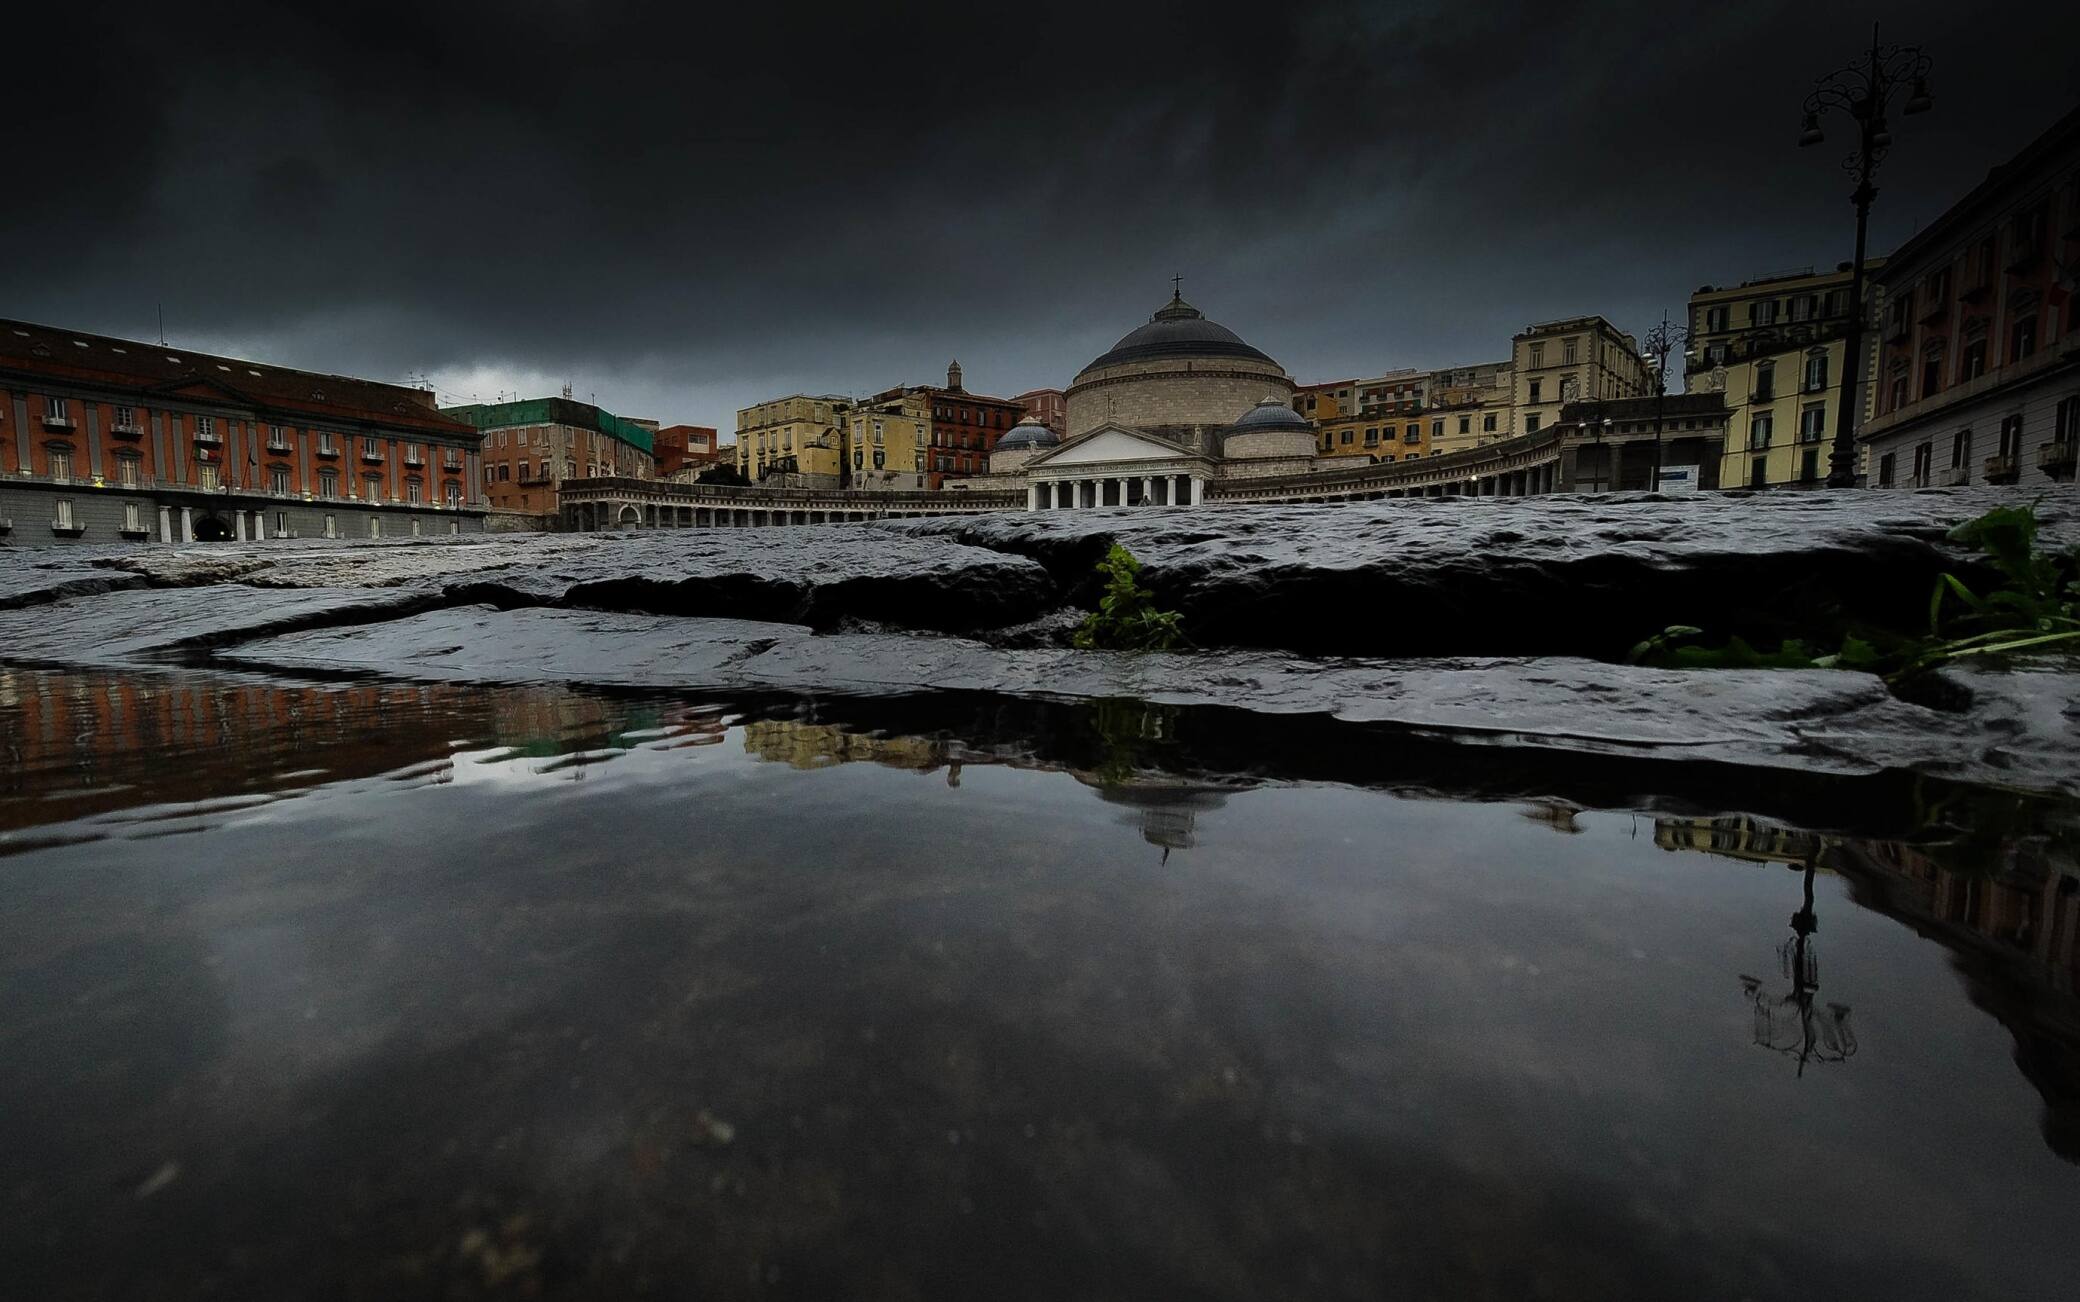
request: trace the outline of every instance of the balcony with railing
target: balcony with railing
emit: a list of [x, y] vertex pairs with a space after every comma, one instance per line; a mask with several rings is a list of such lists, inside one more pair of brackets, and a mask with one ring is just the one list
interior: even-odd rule
[[70, 430], [75, 428], [75, 422], [69, 415], [47, 409], [42, 417], [42, 424], [45, 428]]
[[198, 427], [191, 436], [196, 444], [204, 446], [221, 446], [223, 438], [212, 428], [206, 428]]
[[137, 442], [142, 440], [143, 430], [134, 420], [130, 421], [117, 420], [111, 423], [108, 432], [111, 438], [127, 442]]
[[361, 453], [361, 459], [367, 464], [380, 464], [384, 459], [384, 451], [379, 445], [364, 444]]
[[2017, 457], [2009, 453], [1997, 453], [1986, 458], [1983, 464], [1983, 479], [1990, 484], [2010, 484], [2016, 482], [2019, 475], [2019, 466]]
[[2065, 438], [2040, 445], [2037, 452], [2037, 462], [2039, 469], [2054, 479], [2069, 479], [2074, 477], [2076, 468], [2076, 453], [2080, 453], [2080, 441]]
[[1947, 487], [1966, 486], [1970, 480], [1968, 467], [1960, 467], [1945, 468], [1938, 474], [1937, 481], [1940, 486]]

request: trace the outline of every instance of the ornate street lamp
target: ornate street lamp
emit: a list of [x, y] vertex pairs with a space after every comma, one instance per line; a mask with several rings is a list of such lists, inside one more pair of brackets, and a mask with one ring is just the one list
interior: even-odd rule
[[1855, 1055], [1857, 1048], [1848, 1006], [1832, 1002], [1817, 1010], [1814, 1002], [1819, 991], [1818, 953], [1813, 937], [1818, 928], [1814, 900], [1815, 856], [1807, 857], [1803, 866], [1803, 907], [1791, 917], [1792, 936], [1778, 947], [1782, 974], [1790, 983], [1790, 993], [1775, 996], [1760, 978], [1741, 974], [1742, 989], [1753, 1007], [1753, 1043], [1797, 1059], [1799, 1077], [1809, 1062], [1840, 1063]]
[[1665, 312], [1663, 320], [1646, 334], [1643, 343], [1645, 353], [1655, 359], [1655, 428], [1652, 491], [1660, 491], [1663, 465], [1663, 435], [1667, 362], [1670, 354], [1684, 347], [1688, 339], [1688, 329], [1684, 326], [1672, 324]]
[[1874, 23], [1871, 46], [1852, 63], [1822, 78], [1806, 99], [1799, 144], [1802, 148], [1820, 144], [1825, 138], [1820, 124], [1823, 113], [1845, 111], [1857, 125], [1857, 144], [1842, 166], [1857, 182], [1852, 198], [1858, 212], [1839, 413], [1827, 482], [1831, 488], [1855, 487], [1855, 428], [1859, 411], [1861, 351], [1865, 312], [1863, 292], [1869, 208], [1877, 192], [1872, 181], [1893, 140], [1885, 118], [1891, 101], [1904, 90], [1903, 115], [1916, 115], [1931, 108], [1928, 78], [1931, 62], [1918, 46], [1882, 46]]

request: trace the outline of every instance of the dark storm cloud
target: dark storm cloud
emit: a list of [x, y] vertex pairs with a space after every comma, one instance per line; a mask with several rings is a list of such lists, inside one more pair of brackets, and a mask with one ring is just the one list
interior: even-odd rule
[[[375, 374], [572, 376], [609, 406], [670, 419], [726, 420], [730, 406], [795, 388], [854, 390], [927, 377], [957, 354], [978, 389], [1055, 384], [1157, 305], [1175, 269], [1193, 299], [1308, 378], [1499, 357], [1518, 325], [1565, 312], [1603, 311], [1635, 331], [1702, 283], [1847, 256], [1850, 218], [1836, 150], [1790, 149], [1805, 86], [1867, 39], [1870, 14], [1807, 3], [1684, 8], [1608, 3], [1261, 6], [833, 7], [422, 3], [343, 7], [76, 6], [44, 20], [9, 69], [19, 202], [0, 205], [0, 312], [118, 333], [150, 332], [157, 304], [190, 346], [235, 345], [279, 361]], [[1888, 36], [1922, 41], [1937, 57], [1939, 112], [1904, 124], [1885, 177], [1875, 244], [1894, 243], [2080, 98], [2074, 20], [2064, 6], [1881, 5]]]

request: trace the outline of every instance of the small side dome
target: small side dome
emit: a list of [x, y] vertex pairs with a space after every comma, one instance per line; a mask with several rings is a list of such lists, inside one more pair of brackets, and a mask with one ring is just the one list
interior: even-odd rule
[[1274, 396], [1268, 396], [1237, 420], [1232, 428], [1238, 431], [1283, 428], [1311, 429], [1310, 421], [1285, 402]]
[[1005, 451], [1029, 448], [1044, 448], [1056, 446], [1062, 441], [1058, 434], [1040, 421], [1037, 416], [1028, 415], [999, 439], [994, 450]]

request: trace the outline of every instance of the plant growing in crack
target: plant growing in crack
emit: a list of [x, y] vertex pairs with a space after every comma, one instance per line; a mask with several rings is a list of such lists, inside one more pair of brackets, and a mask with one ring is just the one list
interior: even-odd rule
[[1140, 564], [1126, 547], [1114, 542], [1096, 569], [1106, 579], [1097, 610], [1088, 614], [1072, 639], [1078, 649], [1104, 649], [1142, 652], [1171, 650], [1186, 643], [1180, 613], [1157, 608], [1152, 591], [1138, 583]]

